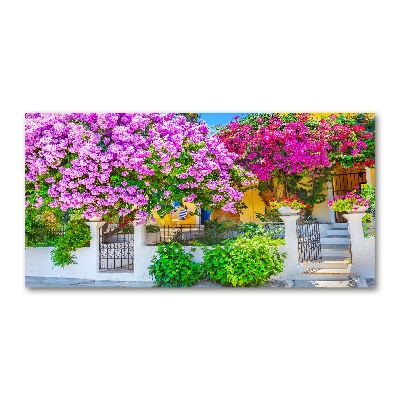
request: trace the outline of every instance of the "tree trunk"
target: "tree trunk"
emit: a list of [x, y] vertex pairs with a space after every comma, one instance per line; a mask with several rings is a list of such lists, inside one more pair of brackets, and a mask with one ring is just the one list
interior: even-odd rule
[[123, 228], [119, 226], [108, 232], [105, 232], [108, 226], [107, 222], [106, 224], [103, 225], [102, 229], [103, 237], [105, 238], [110, 237], [115, 234], [121, 231], [122, 229]]

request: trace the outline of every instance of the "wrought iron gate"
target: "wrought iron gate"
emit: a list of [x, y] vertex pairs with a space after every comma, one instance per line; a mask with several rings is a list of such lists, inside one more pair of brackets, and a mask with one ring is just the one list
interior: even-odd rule
[[322, 259], [319, 223], [315, 221], [298, 221], [296, 225], [297, 230], [298, 244], [299, 262], [313, 261], [317, 260]]
[[134, 237], [133, 230], [130, 231], [125, 228], [124, 229], [115, 224], [109, 224], [107, 223], [99, 229], [99, 267], [100, 271], [121, 271], [128, 270], [133, 271], [134, 267]]

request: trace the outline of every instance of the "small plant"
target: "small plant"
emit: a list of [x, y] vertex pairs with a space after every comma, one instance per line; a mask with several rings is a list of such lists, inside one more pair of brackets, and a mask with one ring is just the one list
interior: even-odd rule
[[335, 196], [333, 199], [328, 201], [328, 205], [333, 211], [342, 212], [352, 210], [356, 210], [360, 207], [369, 207], [370, 203], [369, 199], [363, 197], [357, 194], [357, 187], [352, 191], [344, 195], [339, 196]]
[[150, 225], [146, 225], [146, 232], [149, 233], [155, 233], [160, 232], [160, 226], [159, 226], [155, 224], [148, 224]]
[[[157, 254], [153, 257], [149, 269], [150, 274], [154, 277], [156, 286], [161, 287], [184, 287], [191, 286], [198, 282], [204, 274], [200, 263], [196, 263], [192, 261], [193, 257], [193, 253], [186, 253], [181, 244], [174, 241], [163, 244], [162, 242], [158, 246]], [[196, 251], [192, 247], [191, 252]]]
[[215, 245], [210, 248], [203, 247], [204, 257], [204, 268], [210, 279], [220, 283], [225, 286], [244, 287], [250, 286], [250, 287], [263, 285], [272, 276], [283, 271], [284, 259], [285, 255], [279, 253], [277, 246], [284, 243], [283, 239], [275, 240], [265, 236], [255, 236], [251, 238], [243, 236], [235, 239], [236, 240], [227, 239], [220, 245]]
[[276, 210], [282, 207], [288, 207], [292, 208], [296, 210], [308, 208], [311, 208], [311, 205], [307, 204], [302, 201], [296, 196], [292, 196], [290, 197], [284, 197], [281, 199], [272, 199], [269, 203], [271, 210]]

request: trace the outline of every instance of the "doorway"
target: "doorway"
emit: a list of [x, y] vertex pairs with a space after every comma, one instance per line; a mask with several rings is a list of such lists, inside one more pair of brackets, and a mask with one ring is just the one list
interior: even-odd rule
[[[357, 185], [360, 188], [362, 184], [367, 184], [366, 173], [365, 168], [361, 168], [355, 171], [352, 169], [344, 169], [338, 173], [333, 176], [332, 182], [333, 196], [337, 196], [344, 195], [348, 192], [354, 190]], [[335, 212], [335, 223], [347, 223], [347, 220], [343, 216], [344, 212]], [[357, 193], [361, 189], [356, 189]]]

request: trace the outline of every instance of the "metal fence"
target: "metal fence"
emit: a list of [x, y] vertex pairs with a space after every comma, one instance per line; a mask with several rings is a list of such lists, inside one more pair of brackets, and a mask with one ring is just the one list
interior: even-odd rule
[[193, 240], [200, 236], [204, 234], [204, 225], [198, 224], [177, 224], [175, 225], [165, 225], [159, 226], [159, 232], [146, 232], [146, 241], [148, 245], [155, 245], [159, 243], [167, 243], [172, 240], [185, 241]]
[[146, 232], [146, 241], [147, 245], [156, 245], [159, 243], [167, 243], [173, 240], [186, 244], [193, 244], [190, 242], [196, 240], [205, 244], [214, 244], [219, 243], [228, 238], [235, 238], [242, 235], [246, 235], [267, 234], [275, 239], [285, 238], [285, 230], [284, 223], [276, 222], [269, 222], [260, 224], [253, 223], [241, 224], [229, 224], [227, 227], [222, 224], [212, 224], [208, 226], [200, 224], [187, 224], [167, 225], [159, 226], [159, 232]]
[[263, 227], [264, 231], [268, 233], [272, 238], [277, 239], [284, 239], [285, 237], [285, 224], [282, 222], [265, 222], [267, 223], [263, 223]]
[[64, 234], [64, 227], [58, 229], [54, 229], [48, 228], [44, 226], [41, 226], [36, 229], [29, 231], [25, 231], [25, 241], [27, 247], [53, 247], [57, 241], [58, 238]]
[[64, 233], [70, 217], [70, 211], [62, 212], [51, 212], [47, 211], [32, 218], [32, 216], [26, 216], [27, 220], [25, 226], [25, 247], [53, 247], [56, 243], [60, 236], [64, 235]]

